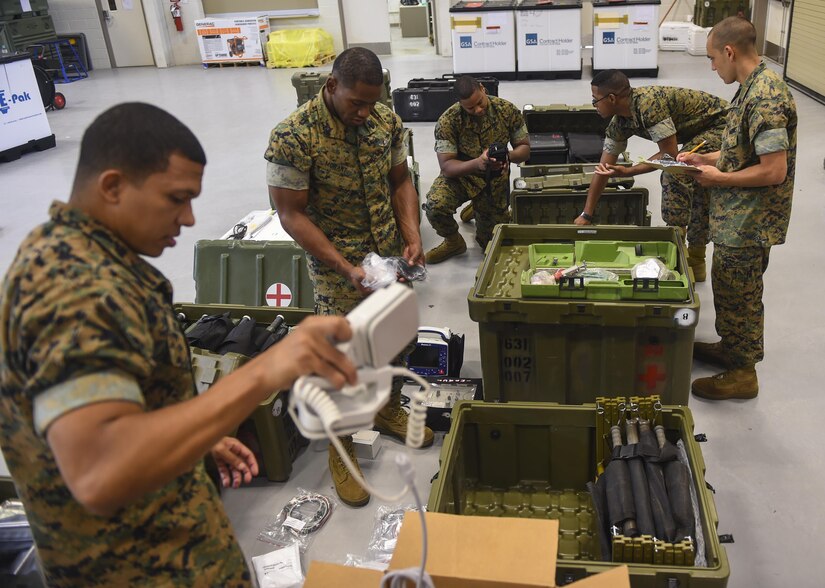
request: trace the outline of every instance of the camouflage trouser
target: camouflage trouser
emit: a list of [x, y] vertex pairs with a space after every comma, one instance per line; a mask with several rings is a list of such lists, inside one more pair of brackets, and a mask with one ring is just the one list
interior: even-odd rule
[[445, 237], [458, 233], [458, 225], [454, 218], [455, 213], [464, 202], [472, 199], [476, 229], [476, 241], [484, 249], [492, 237], [492, 231], [495, 225], [510, 222], [509, 201], [509, 180], [505, 183], [497, 182], [505, 187], [492, 191], [492, 200], [486, 190], [473, 194], [468, 194], [459, 181], [439, 175], [433, 183], [423, 208], [431, 225], [439, 236]]
[[752, 366], [763, 359], [764, 306], [762, 301], [763, 291], [763, 275], [768, 267], [770, 247], [730, 247], [714, 244], [712, 275], [712, 288], [716, 313], [716, 330], [721, 339], [722, 346], [728, 351], [734, 367]]
[[[355, 308], [364, 298], [335, 297], [318, 293], [317, 285], [316, 284], [315, 305], [315, 314], [320, 315], [345, 315]], [[396, 366], [407, 367], [409, 356], [415, 348], [415, 341], [413, 341], [402, 350], [399, 355], [394, 358], [391, 364]], [[397, 401], [400, 395], [404, 382], [403, 377], [394, 377], [392, 384], [392, 398], [390, 404]]]
[[[672, 174], [662, 172], [661, 176], [662, 196], [662, 217], [667, 226], [687, 227], [687, 239], [690, 245], [703, 246], [709, 242], [709, 189], [700, 186], [689, 174]], [[721, 129], [715, 128], [706, 131], [696, 136], [682, 147], [682, 151], [689, 151], [704, 140], [706, 144], [697, 151], [702, 154], [719, 150], [721, 143]]]

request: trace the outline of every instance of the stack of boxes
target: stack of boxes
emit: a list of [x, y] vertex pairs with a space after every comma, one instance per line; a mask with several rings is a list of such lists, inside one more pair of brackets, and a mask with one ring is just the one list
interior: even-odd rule
[[48, 0], [0, 0], [0, 53], [24, 52], [31, 45], [50, 40], [55, 40], [57, 37], [52, 19], [48, 14]]

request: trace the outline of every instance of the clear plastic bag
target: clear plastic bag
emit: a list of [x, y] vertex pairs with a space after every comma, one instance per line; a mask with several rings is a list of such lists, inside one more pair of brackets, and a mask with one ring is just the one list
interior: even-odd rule
[[553, 272], [546, 270], [538, 270], [531, 276], [530, 281], [531, 285], [547, 285], [551, 286], [557, 283]]
[[415, 505], [405, 505], [403, 506], [380, 506], [376, 512], [373, 532], [367, 548], [367, 560], [380, 562], [389, 563], [395, 549], [399, 532], [406, 512], [419, 510]]
[[383, 562], [377, 561], [364, 557], [353, 554], [347, 554], [344, 565], [348, 567], [352, 567], [372, 569], [383, 572], [387, 570], [389, 562]]
[[366, 275], [361, 284], [367, 288], [374, 289], [388, 286], [401, 278], [407, 281], [422, 281], [426, 279], [427, 271], [424, 266], [411, 265], [402, 257], [382, 257], [372, 251], [364, 257], [362, 265]]
[[636, 264], [631, 271], [631, 275], [633, 279], [644, 278], [653, 278], [662, 281], [670, 281], [678, 279], [677, 275], [664, 264], [660, 259], [654, 257], [650, 257]]
[[297, 542], [302, 553], [310, 546], [315, 536], [324, 526], [332, 514], [337, 505], [337, 501], [328, 496], [298, 488], [298, 494], [289, 501], [258, 536], [259, 540], [281, 547], [285, 547]]
[[577, 277], [583, 277], [585, 285], [591, 281], [619, 281], [619, 276], [615, 273], [603, 268], [589, 268], [579, 273]]

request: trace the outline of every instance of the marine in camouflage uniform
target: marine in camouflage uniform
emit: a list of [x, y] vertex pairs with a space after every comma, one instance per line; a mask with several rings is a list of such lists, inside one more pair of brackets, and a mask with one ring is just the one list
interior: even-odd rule
[[[607, 126], [604, 151], [616, 156], [626, 151], [628, 139], [633, 136], [639, 136], [657, 143], [674, 135], [682, 150], [689, 151], [706, 140], [706, 144], [696, 152], [707, 153], [719, 150], [725, 123], [725, 115], [728, 105], [726, 101], [705, 92], [684, 88], [661, 86], [632, 87], [629, 99], [631, 117], [615, 115]], [[668, 226], [687, 227], [687, 240], [692, 245], [704, 247], [709, 241], [708, 216], [708, 191], [696, 183], [689, 175], [661, 173], [662, 196], [661, 203], [662, 218]]]
[[76, 208], [55, 202], [50, 208], [50, 220], [33, 231], [23, 243], [8, 272], [0, 297], [0, 445], [27, 512], [48, 586], [249, 586], [252, 580], [217, 492], [201, 463], [110, 516], [91, 515], [73, 496], [62, 476], [44, 433], [51, 423], [67, 412], [101, 401], [129, 401], [153, 411], [194, 397], [195, 387], [187, 343], [172, 310], [172, 288], [164, 276], [113, 235], [111, 231]]
[[[404, 246], [391, 202], [391, 193], [388, 175], [391, 167], [406, 162], [407, 154], [404, 129], [399, 117], [380, 102], [374, 106], [374, 113], [361, 127], [347, 127], [331, 113], [324, 102], [322, 88], [320, 92], [274, 128], [264, 158], [270, 162], [268, 184], [273, 187], [310, 191], [306, 214], [345, 259], [354, 266], [359, 266], [367, 254], [376, 253], [383, 257], [402, 255]], [[320, 314], [347, 314], [365, 297], [346, 277], [307, 252], [309, 274], [314, 284], [316, 312]]]
[[[753, 365], [764, 358], [763, 337], [764, 328], [763, 275], [767, 268], [771, 247], [785, 242], [791, 212], [796, 158], [797, 120], [795, 100], [781, 77], [760, 63], [741, 85], [733, 99], [716, 167], [723, 172], [736, 172], [760, 163], [760, 156], [780, 152], [787, 153], [787, 173], [781, 184], [758, 187], [712, 187], [710, 202], [710, 233], [714, 244], [712, 284], [716, 317], [715, 327], [722, 341], [715, 345], [724, 352], [726, 367], [732, 370], [745, 369], [752, 371]], [[694, 394], [703, 387], [698, 379], [694, 384]], [[756, 380], [754, 371], [752, 392], [756, 395]], [[725, 378], [725, 373], [714, 378]]]
[[[424, 206], [428, 220], [438, 235], [445, 238], [458, 233], [458, 225], [454, 218], [455, 212], [462, 203], [471, 199], [476, 223], [476, 240], [483, 250], [492, 237], [494, 225], [510, 221], [509, 203], [510, 173], [508, 164], [498, 177], [492, 178], [488, 192], [486, 175], [467, 175], [455, 178], [446, 178], [442, 172], [433, 183]], [[514, 145], [525, 142], [529, 136], [522, 114], [516, 106], [506, 100], [493, 96], [488, 96], [490, 106], [482, 117], [470, 115], [459, 102], [451, 106], [439, 118], [435, 127], [435, 152], [441, 154], [457, 154], [459, 160], [465, 161], [477, 158], [494, 142]]]
[[[343, 71], [348, 59], [364, 59], [369, 66], [378, 59], [365, 49], [355, 48], [343, 52], [334, 64], [331, 78], [318, 94], [273, 129], [265, 155], [270, 195], [279, 188], [307, 194], [306, 207], [295, 216], [306, 217], [349, 265], [358, 268], [368, 253], [375, 253], [383, 257], [406, 255], [405, 249], [411, 246], [399, 225], [414, 233], [415, 247], [420, 248], [418, 201], [413, 185], [392, 186], [391, 171], [406, 168], [407, 152], [406, 132], [399, 117], [382, 103], [374, 103], [361, 123], [358, 119], [366, 110], [361, 89], [365, 84], [359, 80], [349, 86], [344, 82], [346, 73], [338, 73], [339, 62]], [[305, 233], [292, 235], [307, 251], [309, 274], [313, 282], [316, 314], [339, 315], [349, 313], [366, 295], [356, 288], [340, 263], [321, 260], [312, 248], [320, 245]], [[400, 403], [402, 378], [394, 378], [390, 401], [375, 417], [378, 430], [402, 438], [406, 436], [407, 416]], [[334, 448], [330, 446], [330, 468], [339, 498], [352, 507], [368, 503], [369, 495], [352, 480]], [[394, 191], [411, 200], [411, 215], [401, 218], [394, 201]], [[349, 92], [349, 99], [339, 102], [340, 108], [350, 108], [349, 112], [333, 112], [336, 102], [332, 92]], [[412, 342], [394, 361], [394, 365], [406, 365], [406, 358], [414, 348]], [[356, 464], [351, 436], [341, 439], [352, 460]], [[433, 443], [433, 432], [425, 429], [424, 447]], [[282, 219], [286, 229], [290, 217], [283, 215]], [[350, 104], [361, 104], [354, 110]]]

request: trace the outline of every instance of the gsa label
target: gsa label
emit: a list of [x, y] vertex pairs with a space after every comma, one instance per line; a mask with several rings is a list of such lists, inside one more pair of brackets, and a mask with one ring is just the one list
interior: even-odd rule
[[527, 33], [526, 36], [526, 46], [538, 46], [538, 37], [537, 33]]
[[615, 32], [611, 31], [609, 32], [605, 31], [604, 33], [603, 31], [603, 43], [604, 45], [611, 44], [615, 44]]
[[460, 48], [472, 48], [472, 37], [468, 36], [461, 36], [459, 40], [460, 42]]

